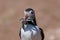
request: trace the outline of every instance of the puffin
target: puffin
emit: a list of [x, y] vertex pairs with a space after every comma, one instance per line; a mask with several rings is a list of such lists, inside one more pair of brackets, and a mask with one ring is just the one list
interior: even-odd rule
[[44, 40], [45, 36], [44, 35], [43, 29], [39, 27], [38, 26], [36, 22], [35, 12], [32, 8], [28, 8], [24, 10], [24, 16], [25, 17], [21, 18], [22, 22], [22, 26], [19, 31], [19, 36], [21, 40]]

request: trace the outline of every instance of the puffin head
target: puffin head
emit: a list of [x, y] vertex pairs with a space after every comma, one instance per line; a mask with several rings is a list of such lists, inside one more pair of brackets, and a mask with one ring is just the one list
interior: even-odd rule
[[37, 25], [36, 21], [35, 12], [32, 8], [28, 8], [24, 10], [24, 19], [23, 17], [24, 22], [29, 21], [35, 24], [36, 25]]
[[32, 21], [34, 19], [35, 15], [35, 11], [31, 8], [26, 8], [28, 9], [24, 10], [24, 16], [25, 20], [30, 21]]

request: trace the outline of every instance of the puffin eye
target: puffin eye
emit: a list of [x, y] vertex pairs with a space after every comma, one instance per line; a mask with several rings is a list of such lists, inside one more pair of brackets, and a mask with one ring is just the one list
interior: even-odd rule
[[31, 10], [28, 12], [31, 14], [33, 14], [33, 11]]
[[33, 14], [33, 12], [30, 13]]

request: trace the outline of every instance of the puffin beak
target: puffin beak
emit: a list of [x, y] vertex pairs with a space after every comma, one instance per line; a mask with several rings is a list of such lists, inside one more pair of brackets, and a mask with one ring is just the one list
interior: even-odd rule
[[24, 18], [25, 22], [28, 17], [28, 15], [25, 15]]
[[26, 20], [28, 17], [26, 14], [24, 17], [19, 20], [20, 21], [26, 21]]

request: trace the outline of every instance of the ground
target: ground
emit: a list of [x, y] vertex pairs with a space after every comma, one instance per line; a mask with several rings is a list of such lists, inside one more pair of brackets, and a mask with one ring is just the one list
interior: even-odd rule
[[44, 31], [45, 36], [45, 40], [60, 40], [60, 0], [0, 0], [0, 40], [20, 40], [19, 35], [19, 30], [22, 25], [21, 26], [21, 21], [18, 19], [22, 18], [24, 13], [23, 12], [26, 8], [30, 8], [29, 7], [34, 9], [35, 10], [36, 18], [38, 26], [42, 28]]

